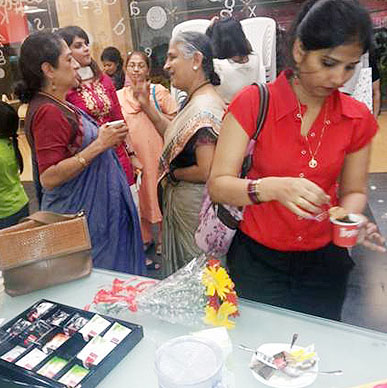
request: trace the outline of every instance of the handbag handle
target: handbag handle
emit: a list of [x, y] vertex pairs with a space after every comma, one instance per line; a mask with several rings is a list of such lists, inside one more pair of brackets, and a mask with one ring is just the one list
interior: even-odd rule
[[84, 211], [81, 211], [76, 214], [61, 214], [48, 211], [39, 211], [29, 216], [23, 219], [27, 221], [29, 220], [37, 222], [46, 225], [52, 224], [63, 221], [71, 220], [85, 215]]
[[245, 178], [251, 167], [252, 163], [252, 156], [255, 144], [259, 134], [263, 128], [267, 115], [269, 103], [269, 93], [267, 85], [268, 84], [262, 83], [259, 84], [255, 83], [253, 85], [257, 86], [259, 97], [259, 108], [257, 117], [257, 121], [256, 130], [252, 138], [249, 143], [246, 151], [246, 155], [243, 162], [240, 177]]

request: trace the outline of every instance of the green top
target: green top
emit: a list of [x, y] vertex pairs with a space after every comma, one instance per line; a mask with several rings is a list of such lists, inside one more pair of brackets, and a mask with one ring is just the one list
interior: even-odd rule
[[14, 214], [21, 210], [28, 202], [28, 198], [21, 183], [20, 178], [17, 159], [16, 158], [13, 146], [11, 140], [4, 138], [0, 138], [0, 218], [5, 218]]

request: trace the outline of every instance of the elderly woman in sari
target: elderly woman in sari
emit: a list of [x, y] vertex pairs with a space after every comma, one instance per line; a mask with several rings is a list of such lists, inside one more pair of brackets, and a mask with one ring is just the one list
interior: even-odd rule
[[86, 213], [92, 244], [93, 264], [98, 267], [138, 274], [144, 273], [144, 255], [138, 217], [126, 178], [114, 149], [119, 144], [125, 139], [128, 130], [126, 125], [111, 126], [104, 124], [99, 127], [87, 114], [66, 101], [66, 93], [78, 84], [77, 71], [80, 65], [73, 59], [70, 49], [64, 40], [56, 34], [47, 32], [38, 32], [29, 36], [22, 44], [19, 62], [22, 80], [16, 91], [21, 101], [29, 103], [25, 126], [31, 147], [34, 161], [34, 179], [43, 186], [41, 209], [61, 213], [76, 213], [82, 210]]
[[162, 269], [165, 276], [169, 275], [184, 265], [201, 252], [194, 241], [194, 234], [197, 228], [205, 184], [208, 178], [225, 105], [213, 86], [220, 84], [219, 78], [214, 69], [210, 41], [204, 34], [190, 32], [178, 34], [170, 42], [164, 69], [170, 74], [172, 86], [187, 92], [188, 95], [183, 107], [172, 122], [160, 115], [149, 99], [149, 84], [142, 82], [134, 83], [133, 88], [138, 101], [164, 139], [164, 145], [159, 167], [159, 191], [162, 195], [160, 200], [163, 212], [162, 239]]

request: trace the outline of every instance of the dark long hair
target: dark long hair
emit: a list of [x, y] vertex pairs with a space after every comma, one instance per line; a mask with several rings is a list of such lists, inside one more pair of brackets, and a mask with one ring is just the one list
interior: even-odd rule
[[18, 63], [22, 77], [22, 80], [15, 86], [15, 92], [19, 99], [24, 103], [28, 103], [34, 96], [38, 92], [45, 86], [45, 77], [41, 67], [42, 64], [46, 62], [50, 64], [56, 69], [58, 65], [58, 61], [63, 49], [63, 39], [57, 34], [49, 32], [35, 32], [26, 38], [21, 47], [19, 61]]
[[290, 37], [290, 49], [291, 51], [297, 37], [301, 42], [304, 49], [308, 51], [323, 49], [334, 48], [339, 46], [358, 42], [362, 48], [364, 54], [372, 47], [372, 24], [370, 16], [367, 10], [356, 0], [309, 0], [304, 5], [297, 17], [292, 27]]
[[16, 111], [8, 104], [0, 100], [0, 138], [6, 138], [11, 140], [15, 153], [19, 168], [20, 173], [22, 173], [24, 168], [23, 160], [18, 144], [18, 136], [17, 132], [19, 119]]
[[110, 46], [104, 49], [100, 57], [101, 61], [109, 61], [115, 63], [117, 67], [117, 72], [122, 70], [123, 68], [123, 59], [120, 52], [116, 47]]
[[246, 56], [252, 53], [251, 46], [246, 37], [243, 31], [241, 23], [237, 20], [231, 17], [227, 17], [214, 22], [214, 24], [208, 27], [205, 34], [210, 38], [212, 46], [214, 58], [225, 59], [237, 56]]
[[[69, 47], [71, 46], [76, 37], [78, 37], [85, 40], [85, 41], [88, 46], [90, 42], [87, 33], [81, 27], [77, 26], [65, 26], [67, 27], [60, 28], [57, 32], [65, 41]], [[96, 61], [92, 58], [91, 61], [90, 67], [96, 77], [100, 77], [102, 73], [102, 72]]]

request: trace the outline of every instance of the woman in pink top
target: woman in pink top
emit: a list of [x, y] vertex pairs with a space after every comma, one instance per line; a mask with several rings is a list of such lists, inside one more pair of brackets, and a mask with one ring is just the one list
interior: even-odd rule
[[[69, 26], [59, 30], [58, 33], [66, 42], [70, 48], [73, 56], [81, 66], [78, 72], [80, 79], [80, 83], [78, 87], [71, 90], [67, 95], [66, 99], [74, 105], [86, 112], [96, 121], [99, 126], [109, 122], [123, 119], [115, 88], [109, 76], [101, 72], [97, 64], [90, 55], [89, 40], [86, 32], [77, 26]], [[116, 148], [116, 152], [127, 177], [129, 185], [132, 186], [135, 182], [133, 167], [137, 170], [141, 168], [135, 154], [131, 148], [130, 142], [125, 142]]]
[[[139, 194], [141, 228], [144, 244], [150, 245], [153, 239], [152, 226], [156, 224], [159, 231], [158, 241], [161, 241], [161, 224], [162, 216], [158, 204], [157, 191], [158, 166], [163, 146], [163, 140], [152, 122], [147, 115], [142, 109], [140, 104], [133, 93], [132, 85], [139, 81], [144, 81], [149, 77], [150, 69], [150, 61], [148, 57], [144, 52], [137, 51], [131, 53], [126, 62], [126, 72], [129, 85], [125, 87], [117, 92], [118, 97], [125, 120], [129, 128], [129, 135], [136, 153], [143, 167], [143, 174]], [[169, 119], [173, 118], [177, 110], [176, 102], [165, 87], [159, 84], [151, 84], [150, 89], [149, 98], [155, 106], [157, 110]], [[156, 254], [161, 254], [161, 247], [158, 242], [156, 249]]]

